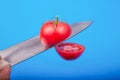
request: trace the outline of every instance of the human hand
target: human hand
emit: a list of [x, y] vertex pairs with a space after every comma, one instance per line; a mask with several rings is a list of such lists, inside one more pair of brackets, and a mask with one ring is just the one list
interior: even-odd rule
[[10, 74], [11, 68], [9, 63], [1, 59], [1, 56], [0, 58], [0, 80], [10, 80]]

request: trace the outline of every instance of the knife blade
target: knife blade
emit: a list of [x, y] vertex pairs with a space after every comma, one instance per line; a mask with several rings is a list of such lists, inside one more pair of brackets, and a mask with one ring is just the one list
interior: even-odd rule
[[[31, 58], [31, 57], [36, 55], [50, 48], [43, 45], [42, 44], [40, 41], [39, 36], [39, 35], [37, 36], [25, 41], [11, 47], [4, 50], [0, 51], [0, 55], [2, 58], [3, 59], [11, 64], [12, 66], [21, 62], [29, 58]], [[68, 39], [72, 37], [88, 27], [92, 22], [93, 21], [88, 21], [90, 22], [84, 22], [76, 23], [71, 25], [72, 31], [72, 33], [70, 37], [66, 39]]]

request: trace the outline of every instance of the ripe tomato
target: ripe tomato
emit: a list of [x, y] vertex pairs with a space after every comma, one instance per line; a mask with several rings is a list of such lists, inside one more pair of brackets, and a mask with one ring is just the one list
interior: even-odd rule
[[41, 43], [48, 46], [52, 46], [64, 40], [68, 37], [69, 37], [71, 33], [71, 29], [70, 25], [64, 22], [58, 21], [58, 18], [57, 20], [49, 21], [43, 24], [41, 29], [40, 32], [40, 37]]
[[85, 48], [83, 48], [85, 47], [79, 44], [73, 43], [59, 43], [58, 46], [57, 44], [55, 48], [58, 53], [63, 59], [68, 60], [73, 60], [78, 58], [83, 52]]

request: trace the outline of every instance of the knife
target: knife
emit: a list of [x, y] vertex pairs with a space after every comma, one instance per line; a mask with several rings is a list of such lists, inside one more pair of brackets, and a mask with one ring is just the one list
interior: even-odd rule
[[[37, 36], [25, 41], [11, 47], [4, 50], [0, 51], [0, 55], [2, 59], [11, 64], [11, 66], [12, 66], [21, 62], [29, 58], [31, 58], [31, 57], [36, 55], [50, 48], [51, 47], [47, 47], [43, 45], [42, 44], [40, 41], [39, 35]], [[74, 36], [88, 27], [92, 22], [93, 21], [90, 21], [86, 22], [82, 22], [76, 23], [71, 25], [72, 31], [72, 33], [70, 37], [68, 38], [66, 39], [68, 39]]]

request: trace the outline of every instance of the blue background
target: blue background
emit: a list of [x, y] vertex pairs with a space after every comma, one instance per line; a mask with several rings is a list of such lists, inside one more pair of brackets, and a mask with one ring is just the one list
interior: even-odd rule
[[86, 47], [86, 49], [82, 56], [78, 59], [74, 61], [68, 61], [64, 60], [56, 54], [56, 52], [54, 48], [48, 50], [38, 55], [19, 64], [12, 67], [11, 78], [11, 80], [25, 80], [30, 79], [28, 80], [56, 79], [67, 79], [71, 80], [75, 79], [120, 79], [120, 0], [0, 0], [0, 50], [1, 50], [16, 44], [39, 34], [39, 31], [41, 26], [45, 21], [53, 19], [57, 15], [59, 16], [61, 20], [68, 22], [70, 24], [77, 22], [93, 20], [94, 22], [89, 28], [72, 38], [66, 41], [69, 42], [73, 42], [77, 43], [82, 44]]

